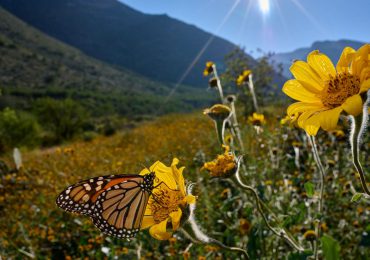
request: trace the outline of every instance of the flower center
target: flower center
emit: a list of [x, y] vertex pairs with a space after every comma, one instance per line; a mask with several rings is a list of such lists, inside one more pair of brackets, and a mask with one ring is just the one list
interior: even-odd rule
[[157, 223], [161, 222], [169, 217], [170, 213], [174, 212], [178, 210], [179, 206], [184, 198], [183, 197], [179, 191], [172, 191], [164, 189], [164, 190], [159, 189], [159, 190], [154, 192], [153, 194], [153, 198], [154, 198], [151, 204], [151, 209], [154, 221]]
[[346, 73], [336, 74], [336, 77], [331, 77], [326, 86], [323, 92], [321, 97], [323, 105], [329, 108], [333, 108], [337, 107], [341, 105], [345, 102], [347, 98], [359, 93], [360, 87], [360, 80], [357, 76]]

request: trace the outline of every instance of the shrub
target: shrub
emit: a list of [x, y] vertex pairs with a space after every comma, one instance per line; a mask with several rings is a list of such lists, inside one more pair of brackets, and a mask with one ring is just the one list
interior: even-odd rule
[[34, 104], [34, 110], [38, 118], [44, 129], [48, 131], [54, 135], [55, 141], [57, 143], [61, 142], [61, 141], [70, 139], [76, 135], [76, 134], [81, 132], [84, 125], [88, 118], [88, 113], [80, 104], [75, 101], [70, 99], [60, 100], [56, 100], [49, 98], [38, 99]]
[[33, 146], [38, 143], [39, 139], [40, 128], [35, 118], [31, 114], [24, 112], [16, 111], [10, 108], [6, 108], [0, 112], [0, 152], [3, 152], [9, 149], [13, 148], [17, 146]]

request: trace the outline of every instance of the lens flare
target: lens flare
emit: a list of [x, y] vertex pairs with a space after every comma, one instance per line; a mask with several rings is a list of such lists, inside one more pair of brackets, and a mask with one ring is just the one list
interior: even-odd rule
[[265, 15], [269, 13], [270, 11], [270, 0], [259, 0], [259, 6], [262, 13], [263, 14]]

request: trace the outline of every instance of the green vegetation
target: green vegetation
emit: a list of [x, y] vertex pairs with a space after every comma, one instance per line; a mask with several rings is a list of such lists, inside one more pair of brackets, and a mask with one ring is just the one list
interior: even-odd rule
[[62, 101], [58, 101], [48, 98], [43, 99], [39, 99], [34, 105], [35, 113], [46, 131], [50, 131], [56, 143], [60, 142], [64, 140], [68, 140], [75, 136], [78, 133], [82, 132], [84, 124], [88, 121], [88, 114], [86, 110], [79, 104], [71, 99], [67, 99]]
[[49, 37], [24, 23], [0, 7], [0, 88], [4, 94], [0, 97], [0, 110], [9, 107], [14, 109], [29, 110], [36, 99], [48, 97], [60, 100], [69, 98], [78, 102], [94, 116], [101, 116], [117, 114], [132, 118], [138, 115], [154, 115], [187, 110], [209, 103], [212, 96], [190, 87], [180, 86], [167, 102], [163, 102], [174, 86], [169, 84], [155, 82], [127, 70], [109, 65], [87, 56], [78, 50]]
[[[207, 47], [199, 57], [199, 61], [193, 64], [184, 82], [193, 86], [203, 86], [207, 81], [200, 76], [203, 65], [210, 57], [216, 62], [222, 62], [224, 55], [236, 47], [233, 43], [166, 15], [157, 15], [145, 14], [131, 8], [120, 1], [112, 0], [73, 1], [57, 0], [20, 0], [14, 1], [0, 0], [0, 5], [26, 22], [48, 35], [77, 48], [86, 54], [107, 63], [127, 68], [149, 78], [164, 82], [177, 83], [202, 48], [207, 44]], [[208, 45], [207, 42], [212, 36], [212, 42]]]
[[286, 99], [279, 90], [284, 82], [284, 78], [280, 75], [280, 71], [277, 73], [274, 69], [275, 66], [271, 60], [271, 54], [265, 54], [256, 60], [250, 58], [245, 52], [244, 48], [236, 48], [225, 57], [226, 70], [222, 73], [221, 77], [222, 83], [226, 91], [231, 93], [235, 92], [235, 89], [238, 89], [238, 104], [244, 107], [244, 115], [247, 116], [251, 114], [254, 109], [250, 91], [246, 92], [241, 90], [242, 88], [236, 84], [236, 80], [240, 74], [241, 75], [244, 70], [251, 70], [253, 74], [254, 87], [256, 95], [258, 96], [258, 101], [260, 105], [275, 104], [282, 103]]
[[7, 108], [0, 112], [0, 153], [1, 153], [18, 146], [28, 146], [32, 147], [38, 144], [38, 139], [40, 132], [40, 127], [37, 121], [34, 116], [28, 113], [24, 112], [17, 111]]

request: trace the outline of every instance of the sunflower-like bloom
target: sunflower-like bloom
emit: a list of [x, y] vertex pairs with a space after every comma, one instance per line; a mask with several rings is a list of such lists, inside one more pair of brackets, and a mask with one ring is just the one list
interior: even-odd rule
[[231, 110], [228, 106], [220, 104], [215, 104], [217, 105], [214, 105], [210, 108], [205, 109], [203, 112], [206, 116], [207, 115], [214, 120], [218, 121], [218, 120], [222, 121], [228, 118], [231, 114]]
[[203, 75], [206, 76], [211, 75], [209, 74], [213, 73], [213, 67], [214, 63], [210, 61], [209, 60], [206, 64], [206, 66], [203, 72]]
[[261, 126], [261, 125], [266, 123], [266, 122], [265, 118], [263, 114], [253, 113], [253, 115], [248, 117], [248, 121], [252, 124], [256, 126]]
[[360, 115], [363, 109], [365, 92], [369, 91], [370, 85], [370, 44], [366, 44], [356, 51], [350, 47], [346, 47], [343, 51], [335, 69], [331, 61], [327, 56], [316, 51], [311, 52], [307, 57], [307, 62], [301, 61], [297, 61], [291, 66], [290, 70], [295, 78], [286, 82], [283, 88], [283, 92], [292, 98], [299, 101], [293, 104], [288, 107], [287, 114], [296, 118], [299, 127], [303, 128], [309, 135], [316, 135], [320, 127], [326, 131], [335, 130], [340, 115], [344, 110], [346, 114], [354, 116]]
[[238, 164], [236, 159], [234, 155], [230, 152], [230, 150], [229, 146], [224, 146], [223, 144], [224, 151], [225, 149], [224, 154], [220, 155], [217, 156], [216, 160], [214, 160], [210, 162], [206, 162], [202, 168], [208, 171], [212, 177], [221, 177], [226, 178], [230, 177], [234, 174], [235, 174], [238, 168]]
[[239, 75], [236, 82], [237, 84], [237, 86], [241, 86], [242, 85], [246, 82], [248, 82], [249, 78], [249, 75], [253, 72], [250, 70], [245, 70], [242, 72], [243, 73]]
[[[141, 229], [151, 228], [148, 230], [152, 237], [159, 240], [168, 240], [172, 235], [171, 231], [175, 231], [179, 228], [184, 216], [183, 211], [191, 204], [195, 203], [195, 197], [186, 193], [185, 185], [185, 181], [182, 173], [185, 167], [177, 168], [179, 160], [175, 157], [170, 167], [166, 166], [162, 163], [158, 161], [151, 166], [149, 170], [145, 169], [139, 174], [143, 175], [149, 173], [149, 171], [155, 172], [156, 177], [154, 183], [154, 188], [147, 205], [142, 223]], [[169, 223], [173, 224], [171, 230], [167, 230]]]
[[312, 241], [316, 239], [317, 237], [317, 235], [315, 231], [311, 230], [307, 230], [303, 235], [304, 239], [309, 240], [307, 241]]
[[339, 140], [344, 139], [345, 139], [346, 136], [343, 130], [339, 129], [336, 129], [330, 132], [335, 136], [335, 138]]

